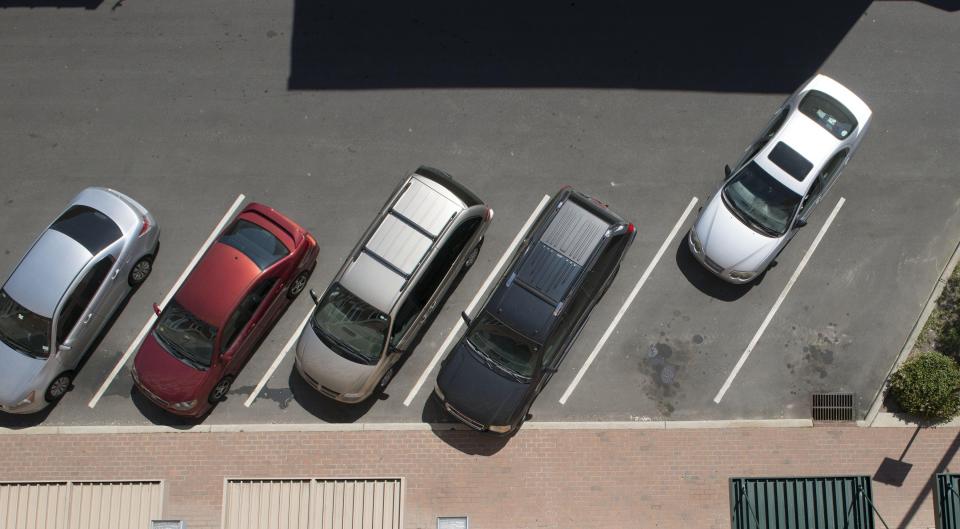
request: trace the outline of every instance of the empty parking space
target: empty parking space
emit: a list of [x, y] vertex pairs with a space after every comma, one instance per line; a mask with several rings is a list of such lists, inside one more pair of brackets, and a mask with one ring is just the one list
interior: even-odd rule
[[[312, 231], [321, 250], [308, 288], [324, 290], [399, 179], [422, 164], [443, 168], [497, 211], [476, 265], [465, 275], [383, 394], [361, 405], [341, 406], [318, 395], [294, 374], [292, 343], [312, 305], [308, 294], [295, 301], [242, 370], [226, 399], [205, 419], [205, 423], [408, 422], [443, 419], [429, 403], [438, 360], [459, 329], [460, 313], [471, 305], [542, 197], [568, 185], [597, 197], [636, 225], [638, 235], [615, 281], [533, 408], [534, 420], [564, 421], [807, 417], [811, 392], [851, 392], [864, 412], [905, 338], [960, 234], [960, 203], [956, 200], [960, 109], [955, 104], [956, 16], [921, 2], [874, 2], [820, 68], [863, 96], [876, 113], [871, 130], [832, 191], [768, 272], [750, 287], [732, 287], [711, 276], [686, 251], [684, 237], [694, 218], [722, 182], [724, 163], [733, 164], [787, 94], [771, 92], [574, 87], [288, 90], [291, 23], [288, 6], [237, 7], [218, 0], [213, 5], [243, 13], [229, 21], [185, 0], [160, 5], [126, 4], [108, 17], [105, 10], [1, 9], [0, 114], [6, 123], [0, 144], [0, 273], [9, 273], [37, 235], [77, 191], [89, 185], [113, 186], [148, 207], [161, 225], [161, 251], [152, 273], [90, 355], [63, 402], [37, 417], [0, 416], [0, 427], [71, 424], [181, 424], [133, 392], [124, 357], [152, 319], [152, 302], [162, 303], [237, 196], [274, 207]], [[848, 199], [793, 282], [792, 278], [841, 196]], [[57, 46], [31, 46], [38, 32], [58, 34]]]

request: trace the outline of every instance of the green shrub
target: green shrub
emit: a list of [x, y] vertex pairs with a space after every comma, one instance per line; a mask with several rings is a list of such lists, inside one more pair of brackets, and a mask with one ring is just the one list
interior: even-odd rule
[[905, 411], [925, 419], [939, 422], [949, 420], [960, 413], [960, 366], [952, 359], [938, 352], [923, 352], [909, 359], [891, 376], [890, 387], [894, 396]]

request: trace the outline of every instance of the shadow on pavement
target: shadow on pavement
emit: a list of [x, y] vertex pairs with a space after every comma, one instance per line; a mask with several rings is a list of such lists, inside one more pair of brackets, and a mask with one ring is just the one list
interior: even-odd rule
[[441, 406], [439, 401], [432, 392], [424, 405], [421, 417], [423, 422], [431, 425], [432, 432], [443, 442], [465, 454], [471, 455], [490, 456], [499, 452], [509, 441], [513, 435], [500, 436], [470, 429], [449, 416]]
[[690, 252], [684, 234], [676, 251], [675, 257], [677, 266], [686, 279], [701, 292], [713, 298], [726, 302], [732, 302], [738, 300], [764, 279], [766, 272], [762, 274], [754, 281], [745, 285], [735, 285], [719, 279], [703, 267]]
[[82, 8], [90, 10], [95, 10], [104, 0], [0, 0], [0, 9], [7, 8]]
[[431, 87], [530, 87], [623, 88], [731, 92], [789, 93], [815, 73], [870, 5], [870, 0], [805, 3], [803, 7], [772, 2], [633, 2], [625, 0], [599, 0], [591, 2], [449, 2], [434, 0], [413, 3], [295, 1], [289, 90], [356, 89]]

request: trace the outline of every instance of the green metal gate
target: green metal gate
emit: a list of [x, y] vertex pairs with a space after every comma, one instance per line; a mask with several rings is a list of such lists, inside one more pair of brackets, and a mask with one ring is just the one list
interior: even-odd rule
[[875, 529], [874, 521], [871, 483], [869, 476], [840, 476], [830, 477], [730, 478], [731, 521], [733, 529]]
[[960, 474], [941, 473], [936, 475], [937, 487], [936, 510], [936, 525], [938, 529], [960, 529]]

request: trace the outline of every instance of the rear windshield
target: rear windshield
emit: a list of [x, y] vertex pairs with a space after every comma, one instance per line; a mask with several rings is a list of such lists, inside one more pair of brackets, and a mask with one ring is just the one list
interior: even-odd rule
[[846, 139], [856, 128], [858, 123], [851, 113], [838, 101], [824, 93], [813, 89], [803, 98], [798, 109], [838, 139]]
[[111, 219], [101, 212], [87, 206], [76, 205], [71, 207], [52, 224], [50, 229], [60, 232], [72, 238], [82, 245], [92, 254], [97, 254], [122, 236], [122, 231]]
[[289, 254], [289, 251], [277, 237], [261, 227], [251, 222], [241, 219], [236, 221], [218, 241], [235, 248], [247, 256], [262, 270], [268, 267]]

